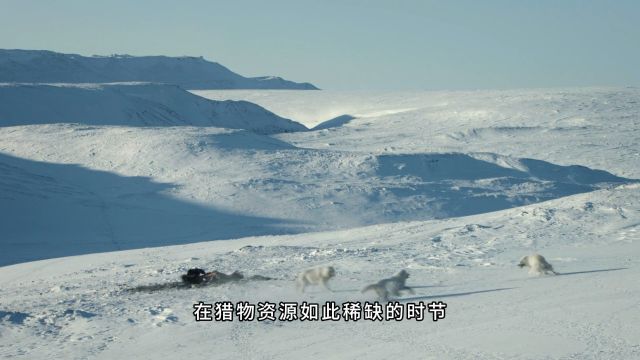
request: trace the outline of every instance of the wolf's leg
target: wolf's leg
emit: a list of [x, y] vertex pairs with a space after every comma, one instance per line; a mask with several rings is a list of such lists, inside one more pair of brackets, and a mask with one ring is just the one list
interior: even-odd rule
[[382, 301], [387, 302], [389, 301], [389, 295], [388, 291], [384, 288], [381, 288], [379, 287], [375, 289], [379, 297]]
[[298, 291], [302, 293], [304, 293], [306, 285], [306, 281], [303, 279], [298, 279], [296, 282], [296, 286]]
[[330, 287], [329, 289], [328, 282], [328, 278], [327, 280], [326, 278], [322, 280], [322, 284], [324, 287], [326, 289], [331, 292], [333, 292], [333, 291]]
[[409, 292], [410, 294], [415, 295], [415, 290], [414, 292], [413, 288], [406, 286], [405, 286], [401, 289], [404, 290], [405, 290]]

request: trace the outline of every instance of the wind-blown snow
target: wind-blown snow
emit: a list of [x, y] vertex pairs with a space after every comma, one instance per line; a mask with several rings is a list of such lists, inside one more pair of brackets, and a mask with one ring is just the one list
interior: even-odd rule
[[267, 76], [251, 78], [244, 77], [215, 62], [211, 62], [199, 57], [136, 56], [120, 55], [87, 57], [75, 54], [65, 54], [42, 50], [10, 50], [0, 49], [0, 82], [59, 83], [98, 83], [121, 82], [153, 82], [175, 84], [187, 89], [281, 89], [318, 90], [311, 83], [297, 83], [273, 76]]
[[[0, 269], [0, 356], [23, 358], [389, 358], [397, 356], [432, 359], [640, 359], [639, 271], [640, 267], [640, 123], [639, 90], [614, 88], [511, 91], [366, 94], [361, 93], [222, 91], [197, 92], [213, 99], [246, 99], [310, 126], [349, 113], [355, 119], [332, 123], [325, 129], [268, 136], [249, 131], [187, 126], [156, 127], [106, 126], [58, 123], [0, 127], [0, 222], [3, 265]], [[364, 286], [402, 270], [407, 269], [417, 294], [403, 297], [400, 301], [441, 300], [448, 304], [446, 318], [437, 322], [215, 322], [195, 323], [192, 304], [202, 301], [372, 301], [372, 293], [360, 294]], [[191, 267], [267, 275], [277, 280], [158, 292], [129, 292], [133, 286], [170, 283]], [[295, 293], [293, 278], [299, 270], [318, 265], [333, 265], [337, 271], [332, 294], [315, 288], [304, 294]], [[562, 275], [532, 278], [516, 266], [521, 256], [534, 252], [542, 253]], [[86, 255], [15, 264], [25, 260], [76, 254]], [[127, 251], [86, 254], [113, 249], [132, 249]]]

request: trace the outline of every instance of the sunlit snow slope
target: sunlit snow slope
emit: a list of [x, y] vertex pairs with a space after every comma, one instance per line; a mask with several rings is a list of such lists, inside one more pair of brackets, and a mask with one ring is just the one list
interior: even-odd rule
[[[512, 91], [382, 93], [231, 91], [204, 91], [195, 93], [219, 101], [230, 99], [252, 101], [281, 116], [295, 119], [316, 130], [274, 134], [209, 126], [132, 126], [126, 123], [94, 124], [76, 121], [0, 126], [0, 288], [0, 358], [135, 358], [300, 358], [551, 359], [640, 359], [640, 287], [637, 281], [640, 271], [640, 90], [632, 88], [598, 88]], [[359, 293], [364, 286], [407, 268], [416, 294], [402, 296], [401, 301], [446, 301], [447, 317], [439, 322], [194, 322], [192, 305], [200, 301], [371, 301], [373, 293]], [[157, 292], [131, 292], [133, 286], [170, 283], [191, 267], [267, 275], [276, 280]], [[316, 289], [299, 295], [292, 281], [298, 271], [314, 265], [335, 265], [334, 293]], [[540, 251], [562, 275], [533, 278], [516, 266], [521, 256]]]

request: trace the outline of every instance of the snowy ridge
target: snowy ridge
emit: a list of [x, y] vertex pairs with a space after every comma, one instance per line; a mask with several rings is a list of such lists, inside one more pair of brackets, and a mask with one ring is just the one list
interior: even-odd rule
[[75, 54], [65, 54], [42, 50], [10, 50], [0, 49], [0, 82], [59, 83], [98, 83], [142, 81], [175, 84], [187, 89], [279, 89], [318, 90], [310, 83], [298, 83], [271, 76], [248, 78], [235, 73], [215, 62], [211, 62], [199, 57], [135, 56], [124, 55], [87, 57]]
[[244, 101], [215, 101], [202, 98], [183, 90], [175, 85], [144, 83], [78, 84], [5, 84], [0, 85], [0, 126], [63, 123], [79, 123], [89, 125], [167, 126], [213, 126], [234, 129], [243, 129], [263, 133], [273, 133], [307, 130], [304, 126], [293, 121], [282, 118], [257, 105]]

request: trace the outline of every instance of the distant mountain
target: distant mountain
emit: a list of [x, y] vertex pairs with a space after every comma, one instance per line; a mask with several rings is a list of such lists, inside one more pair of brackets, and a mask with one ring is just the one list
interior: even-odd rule
[[319, 90], [311, 83], [298, 83], [272, 76], [248, 78], [235, 73], [218, 63], [208, 61], [200, 57], [134, 56], [123, 55], [87, 57], [75, 54], [66, 54], [43, 50], [8, 50], [0, 49], [0, 82], [67, 83], [99, 83], [122, 82], [156, 82], [174, 84], [186, 89], [276, 89]]
[[257, 105], [246, 101], [214, 101], [197, 96], [175, 85], [148, 83], [62, 84], [36, 84], [0, 83], [0, 127], [20, 125], [61, 123], [77, 123], [93, 125], [164, 126], [210, 126], [233, 129], [243, 129], [263, 134], [299, 131], [308, 130], [302, 124], [280, 117]]

